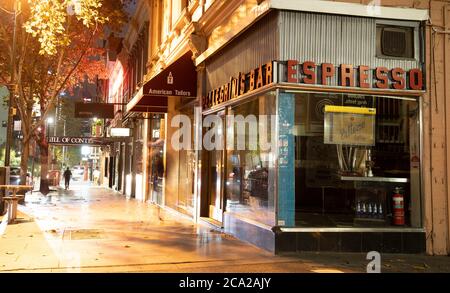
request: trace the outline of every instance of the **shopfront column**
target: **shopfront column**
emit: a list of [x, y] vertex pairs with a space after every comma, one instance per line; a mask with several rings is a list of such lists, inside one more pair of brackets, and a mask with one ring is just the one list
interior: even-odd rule
[[143, 142], [142, 153], [143, 151], [142, 160], [142, 188], [143, 192], [142, 197], [142, 201], [145, 202], [150, 199], [149, 193], [148, 182], [148, 177], [149, 179], [148, 172], [149, 163], [148, 159], [149, 155], [148, 148], [148, 143], [151, 138], [150, 139], [148, 135], [149, 133], [149, 118], [150, 114], [145, 112], [144, 117], [144, 123], [143, 127], [144, 127], [142, 135], [143, 135]]
[[295, 100], [293, 94], [279, 93], [277, 101], [278, 117], [278, 173], [277, 212], [277, 225], [280, 226], [291, 227], [295, 226], [295, 192], [294, 139], [293, 130], [295, 113]]
[[179, 186], [178, 182], [179, 170], [179, 151], [174, 149], [171, 143], [171, 139], [174, 133], [177, 129], [171, 126], [171, 122], [174, 116], [178, 114], [178, 112], [176, 109], [180, 101], [179, 97], [170, 97], [168, 101], [168, 108], [166, 128], [166, 134], [167, 140], [166, 144], [165, 161], [166, 170], [165, 175], [165, 183], [164, 204], [174, 209], [176, 209], [178, 202], [178, 194]]
[[137, 124], [135, 119], [133, 119], [132, 123], [133, 135], [133, 139], [131, 149], [132, 156], [131, 159], [131, 192], [130, 196], [131, 198], [135, 198], [136, 194], [136, 146], [137, 128]]

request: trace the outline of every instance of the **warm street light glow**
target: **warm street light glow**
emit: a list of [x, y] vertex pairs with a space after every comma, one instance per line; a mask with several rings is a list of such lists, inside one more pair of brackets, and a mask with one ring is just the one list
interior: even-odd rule
[[52, 117], [48, 117], [50, 118], [47, 118], [47, 123], [49, 124], [53, 124], [54, 123], [54, 119]]
[[81, 154], [85, 156], [87, 156], [91, 153], [91, 149], [90, 146], [87, 146], [85, 145], [81, 147]]

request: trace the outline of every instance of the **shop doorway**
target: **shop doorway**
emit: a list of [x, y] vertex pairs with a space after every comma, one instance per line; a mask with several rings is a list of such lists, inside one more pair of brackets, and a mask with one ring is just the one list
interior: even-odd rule
[[[208, 156], [208, 193], [207, 197], [208, 205], [208, 217], [213, 220], [223, 223], [224, 202], [223, 198], [224, 184], [224, 169], [225, 153], [222, 146], [222, 148], [209, 151]], [[224, 146], [225, 141], [224, 137], [225, 111], [222, 111], [217, 114], [222, 121], [222, 125], [213, 126], [219, 128], [215, 137], [215, 143]]]
[[149, 132], [148, 135], [150, 138], [148, 154], [148, 159], [150, 163], [148, 167], [148, 173], [149, 195], [150, 201], [162, 206], [164, 203], [164, 189], [165, 167], [165, 159], [164, 155], [165, 151], [165, 114], [152, 114], [150, 122]]

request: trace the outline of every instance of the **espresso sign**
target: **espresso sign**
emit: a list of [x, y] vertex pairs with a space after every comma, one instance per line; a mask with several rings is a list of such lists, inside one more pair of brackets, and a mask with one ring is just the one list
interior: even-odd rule
[[[329, 81], [337, 75], [338, 77], [338, 85], [342, 87], [350, 87], [369, 88], [403, 90], [423, 90], [423, 72], [418, 68], [407, 71], [401, 68], [397, 68], [389, 69], [385, 67], [378, 67], [371, 69], [366, 65], [355, 66], [348, 64], [342, 64], [338, 66], [328, 63], [317, 64], [311, 61], [307, 61], [301, 64], [295, 60], [287, 60], [286, 67], [287, 83], [317, 84], [327, 86], [331, 85]], [[373, 80], [369, 80], [369, 72], [372, 71]]]
[[52, 136], [47, 138], [47, 142], [50, 144], [59, 145], [103, 145], [108, 143], [109, 142], [100, 137], [68, 137]]

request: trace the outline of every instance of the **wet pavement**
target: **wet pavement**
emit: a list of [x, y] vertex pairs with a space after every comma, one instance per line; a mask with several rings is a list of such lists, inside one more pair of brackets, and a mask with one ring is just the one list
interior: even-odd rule
[[[285, 256], [277, 256], [206, 226], [195, 224], [189, 220], [147, 203], [142, 203], [107, 189], [78, 184], [68, 191], [61, 189], [46, 196], [39, 193], [28, 194], [26, 198], [26, 206], [20, 206], [18, 223], [7, 226], [0, 238], [0, 271], [7, 272], [255, 272], [366, 272], [367, 259], [362, 254], [308, 253]], [[414, 272], [437, 271], [450, 271], [449, 257], [439, 257], [400, 255], [383, 255], [383, 264], [382, 271], [410, 271]]]

